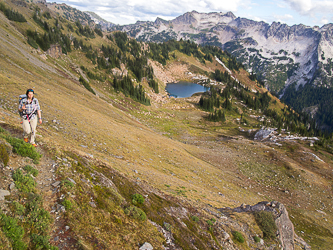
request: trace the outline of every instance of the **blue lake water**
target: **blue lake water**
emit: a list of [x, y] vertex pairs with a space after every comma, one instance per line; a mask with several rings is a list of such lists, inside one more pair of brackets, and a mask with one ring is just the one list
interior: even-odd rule
[[181, 98], [190, 97], [194, 94], [200, 92], [205, 92], [209, 90], [209, 87], [205, 87], [201, 85], [195, 83], [187, 82], [180, 82], [176, 83], [170, 83], [166, 85], [166, 90], [170, 95], [171, 96], [178, 98]]

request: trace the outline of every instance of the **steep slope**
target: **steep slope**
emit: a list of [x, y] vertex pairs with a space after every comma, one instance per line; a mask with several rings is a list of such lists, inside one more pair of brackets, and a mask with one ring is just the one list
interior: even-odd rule
[[[54, 191], [55, 201], [51, 205], [45, 202], [44, 208], [51, 213], [56, 202], [66, 207], [66, 213], [62, 214], [63, 207], [59, 207], [58, 214], [52, 213], [54, 220], [51, 243], [65, 249], [81, 248], [132, 249], [142, 246], [146, 240], [159, 250], [165, 246], [171, 249], [266, 249], [281, 243], [276, 239], [265, 238], [264, 242], [256, 243], [254, 236], [264, 238], [263, 232], [251, 213], [240, 214], [225, 207], [237, 207], [243, 203], [252, 205], [263, 200], [277, 200], [285, 204], [295, 226], [296, 233], [305, 238], [314, 249], [329, 247], [332, 243], [332, 213], [331, 208], [332, 186], [332, 154], [317, 143], [315, 152], [306, 142], [291, 142], [287, 140], [262, 142], [254, 141], [252, 133], [259, 128], [258, 118], [262, 113], [249, 107], [239, 97], [231, 96], [233, 110], [226, 111], [227, 122], [213, 122], [206, 119], [209, 113], [198, 108], [199, 98], [195, 96], [187, 99], [166, 98], [163, 87], [169, 79], [175, 80], [207, 77], [216, 70], [227, 71], [217, 60], [201, 62], [196, 57], [176, 51], [164, 65], [151, 61], [162, 94], [156, 94], [143, 78], [142, 83], [152, 101], [152, 106], [145, 106], [115, 90], [108, 80], [85, 77], [86, 68], [98, 76], [106, 73], [92, 63], [93, 57], [88, 58], [85, 51], [71, 45], [72, 51], [55, 58], [38, 49], [29, 46], [24, 31], [31, 26], [43, 32], [32, 18], [34, 12], [29, 8], [13, 6], [25, 14], [28, 23], [19, 24], [9, 20], [0, 12], [1, 66], [1, 126], [14, 137], [21, 137], [16, 97], [32, 86], [42, 106], [44, 123], [38, 127], [38, 151], [43, 154], [45, 161], [38, 164], [14, 154], [10, 157], [8, 166], [0, 175], [9, 182], [2, 183], [1, 189], [7, 189], [12, 178], [10, 168], [19, 169], [27, 162], [42, 171], [49, 171], [52, 157], [56, 166], [54, 176], [44, 185], [54, 184], [53, 188], [42, 190], [41, 194], [47, 196]], [[232, 75], [250, 90], [238, 85], [231, 89], [241, 89], [254, 96], [255, 92], [263, 93], [267, 91], [251, 79], [244, 69], [230, 71]], [[114, 45], [105, 35], [90, 38], [77, 34], [75, 25], [64, 20], [59, 20], [65, 31], [71, 33], [68, 28], [70, 23], [75, 29], [72, 35], [83, 39], [96, 50], [101, 44]], [[268, 94], [272, 98], [269, 106], [281, 112], [284, 106], [275, 98]], [[88, 80], [96, 95], [87, 90], [79, 81], [80, 76]], [[134, 73], [123, 65], [111, 69], [117, 72], [127, 72], [135, 80]], [[134, 198], [136, 193], [143, 195], [145, 201], [142, 205]], [[76, 241], [66, 246], [61, 244], [69, 237]], [[228, 87], [228, 83], [215, 81], [217, 86]], [[235, 232], [241, 233], [246, 242], [241, 241]], [[231, 59], [226, 57], [222, 60], [227, 66]], [[71, 235], [64, 233], [69, 224]], [[9, 205], [5, 211], [15, 214]], [[46, 6], [39, 5], [42, 11], [47, 12]], [[148, 220], [140, 221], [145, 213]], [[6, 238], [1, 230], [0, 239]], [[29, 234], [24, 240], [29, 243]]]

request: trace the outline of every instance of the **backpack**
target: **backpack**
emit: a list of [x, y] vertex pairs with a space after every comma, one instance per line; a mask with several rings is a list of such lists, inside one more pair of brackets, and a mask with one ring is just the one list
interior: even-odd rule
[[[26, 94], [22, 94], [24, 95], [20, 95], [19, 98], [19, 104], [24, 103], [26, 103], [27, 99], [27, 98]], [[27, 115], [26, 112], [26, 110], [21, 111], [23, 112], [19, 112], [20, 116], [23, 117]], [[36, 103], [35, 98], [33, 101], [35, 105]], [[36, 113], [38, 111], [36, 110], [32, 113]]]

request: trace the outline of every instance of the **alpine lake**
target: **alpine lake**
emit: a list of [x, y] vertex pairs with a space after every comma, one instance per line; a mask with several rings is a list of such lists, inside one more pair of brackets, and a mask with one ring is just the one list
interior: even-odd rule
[[209, 90], [211, 88], [203, 86], [199, 84], [191, 82], [185, 82], [181, 81], [181, 82], [167, 84], [165, 89], [169, 94], [171, 96], [177, 98], [183, 98], [190, 97], [194, 94], [196, 93], [205, 92]]

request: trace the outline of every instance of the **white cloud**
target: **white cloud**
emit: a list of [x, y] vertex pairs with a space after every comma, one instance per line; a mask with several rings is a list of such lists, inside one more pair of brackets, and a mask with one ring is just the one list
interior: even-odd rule
[[229, 11], [236, 12], [241, 7], [243, 8], [251, 4], [251, 0], [172, 0], [155, 1], [137, 0], [97, 0], [93, 1], [85, 0], [59, 0], [58, 3], [65, 3], [84, 11], [87, 10], [97, 12], [104, 18], [116, 24], [127, 24], [132, 23], [138, 20], [155, 20], [157, 16], [162, 17], [169, 17], [174, 18], [187, 12], [195, 10], [199, 12], [225, 12]]
[[329, 0], [285, 0], [291, 7], [291, 8], [295, 10], [302, 15], [307, 15], [314, 16], [321, 13], [332, 13], [333, 11], [333, 1]]
[[[271, 0], [267, 1], [261, 0], [162, 0], [164, 1], [131, 0], [54, 0], [58, 3], [65, 3], [71, 6], [79, 9], [83, 11], [93, 11], [105, 19], [116, 24], [127, 24], [134, 23], [139, 20], [142, 21], [153, 21], [158, 17], [168, 20], [173, 19], [183, 14], [194, 10], [202, 13], [217, 12], [223, 12], [232, 11], [236, 16], [245, 17], [257, 21], [267, 21], [272, 22], [274, 17], [273, 12], [278, 15], [277, 20], [284, 22], [288, 21], [289, 25], [302, 22], [308, 25], [319, 25], [323, 16], [326, 16], [326, 19], [332, 22], [333, 4], [333, 0]], [[292, 15], [285, 15], [287, 13]], [[46, 0], [51, 2], [52, 0]]]
[[261, 17], [251, 15], [247, 15], [246, 18], [249, 19], [259, 22], [262, 21], [267, 23], [267, 21]]
[[284, 14], [286, 15], [273, 15], [274, 19], [279, 22], [286, 23], [288, 21], [293, 19], [293, 16], [289, 14]]
[[242, 4], [243, 1], [239, 0], [227, 1], [207, 0], [205, 1], [207, 5], [207, 6], [213, 10], [217, 10], [222, 11], [220, 10], [229, 11], [233, 11], [233, 12], [237, 11], [238, 7]]
[[324, 25], [329, 23], [329, 20], [327, 18], [323, 17], [320, 22], [322, 22], [320, 23]]

